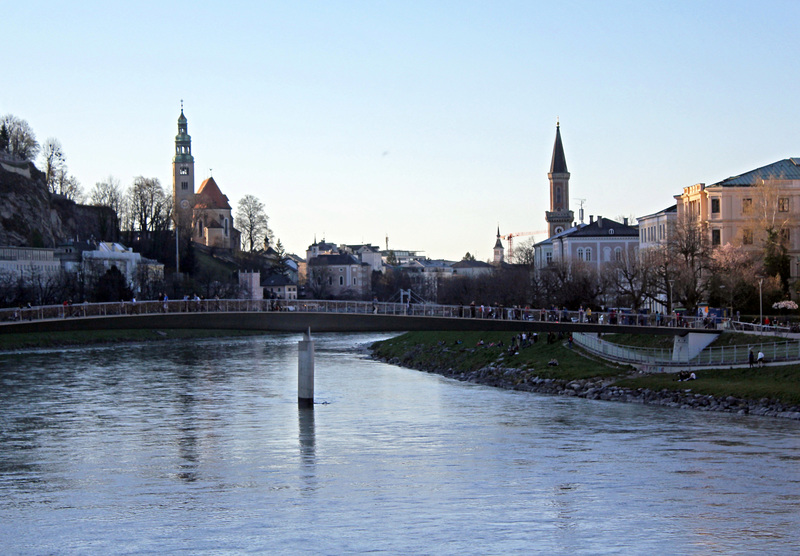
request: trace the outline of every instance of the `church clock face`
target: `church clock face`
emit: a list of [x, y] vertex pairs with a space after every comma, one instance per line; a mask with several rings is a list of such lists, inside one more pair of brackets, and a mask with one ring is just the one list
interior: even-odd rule
[[181, 208], [186, 209], [190, 208], [189, 207], [189, 204], [188, 200], [185, 199], [180, 202], [180, 204]]

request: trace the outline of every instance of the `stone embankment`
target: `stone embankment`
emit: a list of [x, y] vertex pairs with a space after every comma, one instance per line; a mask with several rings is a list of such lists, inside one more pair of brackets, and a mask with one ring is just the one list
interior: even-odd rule
[[684, 409], [691, 409], [703, 411], [713, 411], [784, 418], [800, 420], [800, 407], [790, 407], [770, 399], [750, 400], [731, 397], [722, 398], [713, 396], [692, 393], [690, 388], [681, 391], [638, 389], [631, 389], [614, 386], [615, 379], [584, 379], [571, 381], [536, 377], [529, 371], [499, 366], [487, 366], [476, 371], [465, 373], [451, 369], [425, 368], [421, 365], [410, 365], [396, 357], [383, 361], [390, 364], [412, 368], [445, 376], [449, 378], [501, 388], [598, 400], [658, 405]]

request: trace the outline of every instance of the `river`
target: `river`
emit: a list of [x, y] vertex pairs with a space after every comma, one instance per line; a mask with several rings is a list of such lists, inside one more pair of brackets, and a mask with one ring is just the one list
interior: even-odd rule
[[353, 348], [379, 336], [358, 334], [317, 335], [316, 404], [312, 411], [297, 407], [297, 334], [282, 334], [242, 338], [193, 340], [0, 354], [0, 551], [4, 554], [189, 554], [294, 553], [483, 554], [722, 554], [743, 553], [796, 554], [800, 549], [800, 422], [513, 392], [465, 383], [370, 360]]

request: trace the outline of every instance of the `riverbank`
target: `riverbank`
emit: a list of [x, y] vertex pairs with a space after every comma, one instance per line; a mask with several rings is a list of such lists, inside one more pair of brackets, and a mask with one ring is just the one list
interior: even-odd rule
[[62, 332], [51, 332], [46, 334], [28, 333], [20, 334], [16, 333], [0, 334], [0, 352], [4, 352], [27, 349], [71, 347], [86, 345], [99, 345], [119, 343], [148, 342], [190, 338], [206, 338], [255, 335], [263, 333], [256, 331], [182, 329], [157, 330], [133, 329], [129, 330], [66, 331]]
[[502, 388], [541, 393], [581, 397], [586, 399], [643, 403], [704, 411], [715, 411], [786, 418], [800, 420], [800, 366], [767, 367], [758, 369], [723, 369], [698, 371], [696, 380], [678, 382], [676, 373], [643, 374], [628, 366], [621, 366], [597, 359], [570, 347], [566, 338], [539, 336], [536, 340], [512, 350], [513, 333], [413, 332], [374, 344], [371, 348], [372, 357], [388, 363], [442, 375], [450, 378]]

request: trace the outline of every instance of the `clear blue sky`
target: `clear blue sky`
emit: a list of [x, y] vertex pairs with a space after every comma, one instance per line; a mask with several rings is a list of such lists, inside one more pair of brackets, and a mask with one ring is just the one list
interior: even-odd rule
[[460, 259], [467, 250], [484, 260], [490, 257], [498, 222], [502, 233], [543, 230], [548, 201], [548, 171], [558, 116], [571, 178], [572, 208], [586, 198], [586, 213], [611, 217], [648, 214], [669, 206], [682, 187], [700, 182], [711, 183], [800, 153], [798, 79], [800, 2], [641, 2], [427, 1], [333, 2], [14, 2], [4, 5], [0, 114], [11, 113], [30, 122], [40, 142], [51, 136], [61, 140], [70, 169], [86, 189], [110, 174], [128, 186], [136, 175], [158, 178], [171, 188], [171, 162], [181, 98], [185, 104], [199, 184], [211, 168], [215, 179], [234, 204], [248, 192], [264, 200], [273, 230], [289, 250], [302, 254], [315, 236], [339, 243], [369, 242], [383, 246], [387, 232], [391, 248], [424, 250], [432, 258]]

